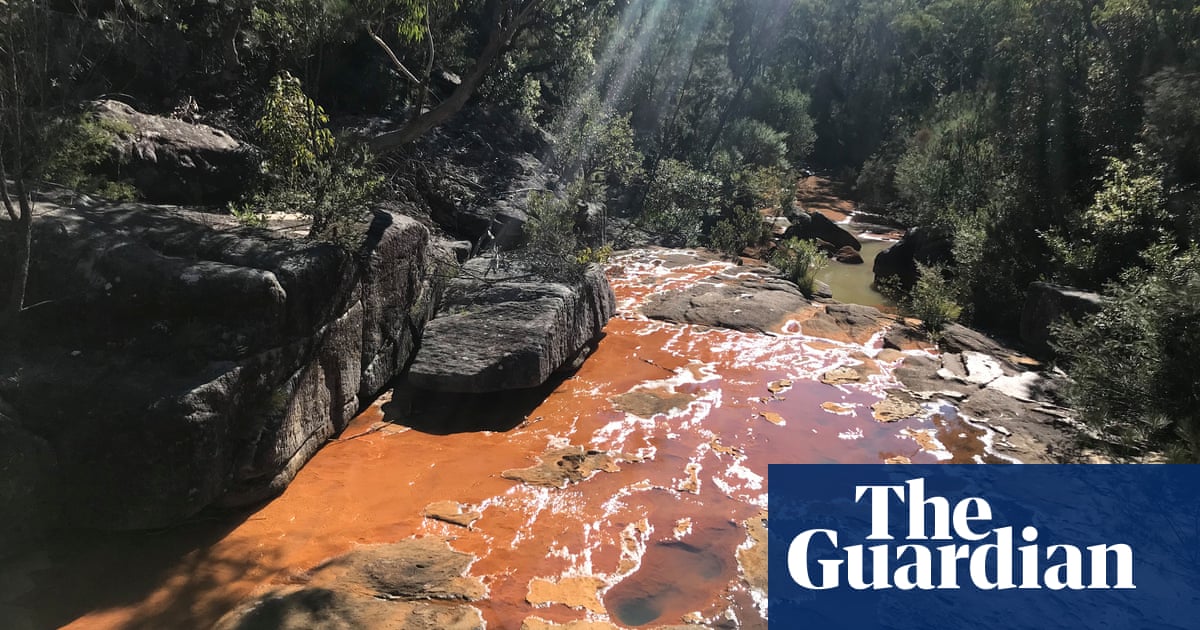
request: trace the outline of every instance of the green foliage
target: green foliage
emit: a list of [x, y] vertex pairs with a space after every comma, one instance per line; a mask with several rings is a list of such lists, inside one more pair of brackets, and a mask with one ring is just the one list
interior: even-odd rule
[[603, 104], [597, 94], [593, 91], [582, 96], [577, 110], [572, 110], [576, 115], [568, 116], [559, 122], [555, 139], [555, 150], [558, 163], [570, 180], [576, 174], [588, 179], [614, 185], [626, 185], [641, 173], [642, 154], [635, 148], [634, 137], [629, 114], [620, 115], [615, 109]]
[[951, 228], [957, 221], [989, 206], [994, 186], [1005, 177], [1001, 154], [996, 147], [986, 109], [991, 107], [986, 99], [973, 95], [960, 95], [942, 100], [929, 126], [921, 129], [911, 138], [908, 148], [895, 167], [895, 183], [900, 195], [909, 205], [908, 223]]
[[769, 262], [782, 271], [787, 278], [798, 286], [806, 296], [812, 297], [816, 277], [820, 270], [828, 264], [829, 260], [813, 241], [791, 238], [781, 244], [772, 252]]
[[698, 246], [704, 221], [719, 211], [720, 197], [720, 182], [713, 176], [698, 170], [684, 162], [668, 158], [660, 163], [654, 178], [647, 184], [648, 188], [642, 214], [638, 218], [638, 225], [647, 231], [663, 236], [671, 237], [678, 245]]
[[1193, 461], [1200, 460], [1200, 382], [1195, 377], [1195, 359], [1200, 353], [1200, 252], [1195, 247], [1182, 252], [1168, 246], [1156, 246], [1147, 251], [1147, 269], [1129, 269], [1117, 283], [1109, 285], [1110, 297], [1101, 311], [1078, 322], [1064, 322], [1055, 328], [1057, 347], [1069, 362], [1068, 371], [1074, 382], [1068, 393], [1073, 406], [1088, 424], [1136, 449], [1168, 448], [1175, 443], [1188, 446]]
[[361, 234], [369, 207], [376, 199], [382, 182], [372, 166], [373, 156], [361, 147], [343, 147], [336, 145], [332, 134], [326, 126], [328, 119], [322, 108], [305, 95], [298, 79], [284, 72], [273, 81], [264, 102], [263, 113], [257, 124], [262, 144], [267, 154], [263, 167], [265, 177], [258, 191], [244, 205], [234, 208], [235, 216], [246, 223], [262, 223], [261, 215], [267, 212], [303, 213], [313, 217], [309, 236], [351, 248]]
[[528, 75], [522, 78], [517, 98], [517, 114], [526, 124], [535, 125], [541, 112], [542, 100], [542, 83], [534, 77]]
[[717, 222], [709, 236], [709, 243], [712, 248], [730, 256], [740, 255], [742, 251], [748, 247], [758, 245], [765, 241], [768, 235], [761, 215], [756, 211], [743, 208], [739, 206], [734, 208], [730, 216]]
[[906, 311], [912, 316], [922, 321], [924, 329], [932, 336], [936, 337], [945, 326], [957, 320], [962, 311], [954, 296], [953, 289], [946, 279], [944, 270], [937, 266], [927, 266], [918, 264], [918, 279], [903, 304]]
[[883, 206], [896, 197], [895, 186], [895, 163], [876, 153], [864, 163], [858, 173], [854, 185], [854, 189], [860, 200], [869, 206], [877, 208]]
[[756, 119], [743, 118], [734, 121], [724, 135], [726, 148], [736, 155], [738, 161], [761, 167], [787, 167], [788, 134]]
[[127, 124], [98, 117], [88, 112], [56, 123], [49, 134], [54, 149], [48, 153], [43, 172], [43, 178], [73, 190], [120, 201], [136, 199], [138, 190], [128, 181], [112, 179], [103, 173], [113, 160], [119, 135], [132, 136], [133, 128]]
[[811, 99], [807, 94], [797, 89], [781, 89], [773, 87], [758, 90], [752, 105], [752, 112], [754, 117], [785, 135], [784, 141], [786, 148], [785, 158], [794, 164], [804, 161], [811, 153], [816, 137], [814, 122], [809, 113]]
[[1190, 73], [1171, 67], [1162, 70], [1147, 79], [1147, 89], [1144, 125], [1141, 133], [1142, 141], [1156, 159], [1168, 167], [1170, 178], [1177, 180], [1194, 181], [1200, 174], [1200, 101], [1197, 97], [1200, 92], [1200, 73]]
[[257, 207], [251, 204], [240, 203], [236, 204], [231, 204], [229, 209], [232, 216], [242, 225], [248, 227], [259, 228], [266, 227], [268, 223], [267, 217], [263, 212], [262, 204]]
[[549, 192], [534, 191], [530, 193], [525, 226], [526, 243], [524, 255], [538, 271], [553, 277], [572, 279], [580, 277], [591, 263], [606, 260], [612, 249], [583, 247], [576, 229], [579, 199], [569, 196], [559, 196]]
[[291, 179], [312, 170], [320, 160], [328, 155], [334, 148], [334, 137], [327, 127], [328, 117], [320, 106], [315, 103], [304, 93], [299, 80], [285, 71], [273, 79], [263, 105], [263, 114], [256, 124], [268, 160], [264, 165], [267, 171], [285, 179]]

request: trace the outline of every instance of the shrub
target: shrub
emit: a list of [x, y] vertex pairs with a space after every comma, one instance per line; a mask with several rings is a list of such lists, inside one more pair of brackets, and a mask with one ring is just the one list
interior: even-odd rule
[[594, 248], [582, 245], [576, 230], [578, 197], [572, 196], [560, 197], [551, 192], [530, 192], [525, 226], [526, 244], [522, 257], [529, 261], [537, 270], [551, 277], [575, 279], [581, 276], [590, 264], [606, 261], [612, 250], [606, 246]]
[[1134, 268], [1125, 272], [1119, 282], [1109, 284], [1110, 298], [1099, 312], [1078, 322], [1065, 321], [1054, 327], [1055, 345], [1068, 363], [1068, 372], [1074, 381], [1067, 395], [1084, 422], [1134, 449], [1175, 448], [1188, 452], [1190, 460], [1200, 460], [1200, 383], [1195, 376], [1195, 357], [1200, 355], [1200, 252], [1194, 247], [1181, 253], [1167, 246], [1155, 246], [1146, 253], [1149, 269]]
[[264, 166], [271, 175], [286, 179], [301, 176], [317, 165], [318, 161], [332, 152], [334, 148], [334, 139], [327, 127], [328, 118], [323, 109], [305, 95], [299, 80], [288, 73], [284, 72], [273, 79], [263, 105], [263, 115], [256, 123], [262, 144], [267, 154], [267, 160]]
[[761, 121], [749, 118], [740, 118], [731, 123], [725, 135], [725, 143], [727, 148], [741, 157], [740, 161], [762, 167], [787, 167], [788, 141], [788, 133], [780, 131]]
[[828, 259], [813, 241], [791, 238], [784, 242], [772, 252], [769, 262], [781, 270], [788, 279], [797, 285], [806, 296], [812, 297], [816, 274], [828, 264]]
[[918, 278], [903, 304], [906, 310], [914, 317], [922, 320], [925, 331], [935, 338], [945, 326], [957, 320], [962, 311], [961, 306], [956, 302], [952, 288], [946, 279], [943, 269], [939, 266], [926, 266], [918, 263]]
[[46, 179], [76, 191], [97, 195], [114, 200], [131, 200], [137, 197], [137, 189], [128, 180], [114, 180], [101, 174], [106, 162], [112, 159], [112, 152], [119, 135], [133, 133], [133, 127], [125, 123], [100, 118], [89, 112], [57, 123], [51, 133], [51, 140], [54, 147], [49, 153], [44, 173]]
[[685, 162], [667, 158], [660, 163], [654, 179], [649, 184], [642, 212], [638, 219], [638, 224], [642, 229], [665, 237], [677, 245], [694, 246], [699, 244], [704, 222], [719, 210], [720, 196], [720, 181], [713, 176], [695, 169]]
[[754, 211], [739, 207], [735, 208], [731, 216], [717, 222], [710, 235], [709, 241], [711, 246], [715, 249], [731, 256], [739, 255], [745, 248], [762, 243], [765, 239], [767, 234], [761, 215]]
[[360, 147], [339, 146], [326, 126], [328, 119], [323, 109], [305, 95], [298, 80], [285, 72], [272, 81], [271, 88], [264, 100], [263, 115], [256, 123], [267, 156], [263, 165], [264, 177], [257, 192], [246, 203], [230, 209], [243, 223], [261, 224], [264, 211], [276, 211], [307, 214], [312, 218], [310, 237], [333, 242], [348, 248], [355, 243], [364, 227], [368, 208], [376, 199], [382, 180], [374, 171], [371, 154]]
[[576, 107], [571, 108], [567, 115], [556, 124], [555, 145], [556, 160], [568, 179], [574, 179], [577, 175], [592, 180], [621, 186], [626, 185], [640, 175], [643, 156], [635, 147], [630, 114], [619, 115], [613, 107], [603, 103], [594, 89], [581, 96]]

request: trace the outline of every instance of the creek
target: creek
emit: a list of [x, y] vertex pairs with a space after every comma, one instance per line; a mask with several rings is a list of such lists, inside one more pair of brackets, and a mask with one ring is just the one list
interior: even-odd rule
[[[308, 463], [282, 495], [251, 513], [196, 523], [170, 531], [119, 536], [75, 536], [22, 559], [28, 584], [7, 611], [33, 619], [32, 627], [109, 628], [211, 627], [221, 616], [252, 595], [305, 581], [308, 570], [359, 545], [398, 541], [414, 536], [439, 536], [478, 558], [468, 571], [488, 585], [489, 596], [475, 603], [492, 629], [588, 619], [632, 628], [736, 619], [741, 628], [765, 628], [765, 542], [755, 539], [767, 509], [767, 463], [1000, 462], [990, 451], [991, 433], [958, 417], [951, 406], [925, 402], [921, 416], [888, 423], [875, 420], [871, 408], [895, 382], [891, 374], [903, 353], [883, 351], [879, 333], [863, 344], [802, 335], [803, 322], [789, 321], [770, 335], [653, 321], [642, 316], [638, 306], [652, 293], [687, 287], [741, 269], [700, 253], [653, 249], [618, 253], [608, 269], [620, 309], [592, 357], [535, 404], [492, 410], [513, 416], [509, 431], [433, 432], [409, 428], [399, 406], [385, 398], [368, 409]], [[506, 473], [536, 465], [543, 453], [570, 445], [622, 455], [589, 477], [561, 487], [525, 484]], [[422, 516], [427, 505], [455, 501], [482, 515], [469, 529]], [[855, 366], [867, 375], [863, 382], [838, 386], [821, 383], [818, 376], [835, 366]], [[471, 419], [446, 417], [446, 426], [465, 426]], [[534, 598], [533, 583], [551, 583]]]

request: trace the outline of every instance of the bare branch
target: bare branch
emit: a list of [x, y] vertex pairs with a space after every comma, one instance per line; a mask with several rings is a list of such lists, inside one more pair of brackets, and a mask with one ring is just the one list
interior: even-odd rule
[[368, 24], [366, 28], [368, 34], [371, 38], [385, 53], [396, 69], [410, 81], [418, 85], [422, 82], [410, 71], [404, 65], [385, 41], [375, 33], [372, 27]]

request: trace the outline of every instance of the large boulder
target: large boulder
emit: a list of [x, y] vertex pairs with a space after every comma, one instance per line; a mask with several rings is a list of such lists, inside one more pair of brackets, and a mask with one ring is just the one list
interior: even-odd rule
[[0, 396], [12, 405], [16, 428], [48, 447], [50, 457], [29, 459], [21, 470], [55, 461], [55, 472], [44, 485], [60, 489], [52, 500], [66, 525], [111, 529], [153, 528], [174, 524], [211, 505], [247, 503], [277, 494], [324, 442], [343, 428], [407, 364], [422, 326], [432, 313], [440, 287], [442, 256], [430, 246], [428, 230], [412, 219], [377, 210], [356, 255], [327, 244], [291, 240], [225, 223], [223, 217], [142, 205], [69, 208], [41, 203], [36, 212], [34, 252], [26, 325], [20, 351], [0, 357]]
[[111, 100], [101, 100], [92, 103], [92, 110], [104, 128], [114, 136], [112, 149], [113, 157], [110, 175], [119, 179], [131, 179], [144, 200], [157, 203], [194, 204], [218, 204], [235, 199], [244, 189], [256, 169], [254, 154], [250, 148], [223, 131], [206, 125], [142, 113], [123, 103]]
[[642, 306], [642, 312], [648, 318], [684, 324], [692, 324], [753, 332], [768, 332], [775, 331], [798, 313], [811, 305], [795, 284], [779, 278], [747, 276], [720, 277], [720, 282], [698, 283], [683, 289], [659, 292], [651, 295]]
[[924, 265], [944, 265], [953, 263], [953, 242], [948, 236], [930, 228], [915, 227], [908, 230], [902, 239], [876, 255], [873, 270], [876, 282], [897, 277], [904, 288], [909, 288], [915, 284], [918, 273], [917, 263]]
[[789, 217], [791, 224], [784, 233], [784, 238], [799, 238], [803, 240], [818, 240], [827, 242], [832, 246], [833, 252], [848, 247], [856, 251], [861, 250], [861, 243], [849, 232], [819, 212], [809, 213], [801, 212]]
[[597, 267], [588, 268], [579, 278], [563, 279], [548, 278], [524, 263], [500, 264], [492, 257], [469, 260], [448, 287], [436, 318], [427, 326], [407, 380], [416, 388], [441, 392], [481, 393], [530, 388], [544, 384], [554, 372], [573, 363], [599, 335], [615, 311], [615, 297], [602, 271]]
[[1071, 287], [1042, 282], [1034, 282], [1028, 287], [1020, 323], [1020, 338], [1032, 352], [1048, 355], [1054, 352], [1049, 343], [1052, 324], [1065, 317], [1076, 320], [1098, 311], [1103, 307], [1104, 299], [1100, 294], [1081, 290]]

